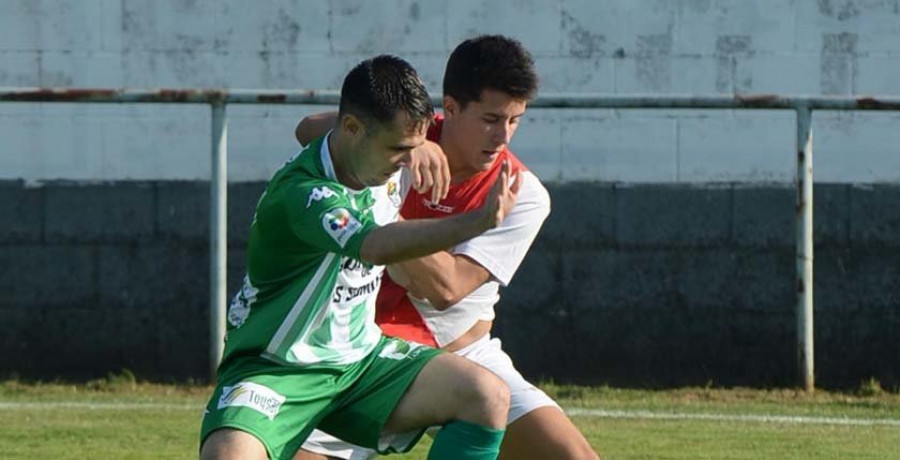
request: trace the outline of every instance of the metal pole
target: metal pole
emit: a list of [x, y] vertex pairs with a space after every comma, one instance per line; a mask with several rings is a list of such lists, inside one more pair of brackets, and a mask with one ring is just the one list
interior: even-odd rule
[[797, 161], [797, 232], [796, 251], [797, 289], [797, 339], [799, 382], [807, 392], [813, 392], [815, 387], [814, 374], [813, 300], [813, 157], [812, 144], [811, 111], [808, 107], [801, 106], [796, 109], [798, 154]]
[[217, 371], [224, 349], [225, 325], [227, 232], [226, 234], [227, 212], [227, 122], [224, 102], [220, 100], [212, 102], [212, 163], [210, 185], [210, 354], [209, 371], [210, 381], [215, 381]]

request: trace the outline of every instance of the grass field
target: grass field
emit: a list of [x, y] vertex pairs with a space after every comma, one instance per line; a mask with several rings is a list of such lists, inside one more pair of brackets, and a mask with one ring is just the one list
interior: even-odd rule
[[[812, 396], [790, 390], [768, 390], [695, 388], [660, 391], [546, 385], [542, 386], [573, 414], [573, 419], [604, 459], [900, 459], [900, 393], [884, 391], [873, 381], [850, 393], [815, 392]], [[198, 424], [210, 387], [137, 383], [128, 374], [78, 385], [54, 383], [23, 383], [13, 380], [0, 383], [0, 458], [23, 459], [103, 458], [118, 459], [196, 459]], [[427, 437], [411, 454], [392, 458], [425, 459], [428, 443]]]

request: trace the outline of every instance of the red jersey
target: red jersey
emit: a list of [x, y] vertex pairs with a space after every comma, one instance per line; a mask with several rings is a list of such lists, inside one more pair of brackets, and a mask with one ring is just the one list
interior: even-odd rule
[[[448, 196], [437, 204], [430, 201], [430, 193], [422, 194], [410, 189], [400, 212], [404, 219], [437, 218], [470, 211], [481, 207], [502, 170], [504, 160], [510, 161], [513, 176], [528, 169], [506, 148], [497, 157], [490, 169], [479, 173], [460, 183], [451, 185]], [[447, 343], [438, 344], [434, 333], [420, 311], [407, 294], [406, 289], [393, 282], [385, 271], [376, 305], [376, 321], [386, 335], [399, 337], [412, 341], [436, 347]], [[437, 115], [434, 124], [429, 130], [427, 138], [435, 143], [439, 141], [444, 117]]]

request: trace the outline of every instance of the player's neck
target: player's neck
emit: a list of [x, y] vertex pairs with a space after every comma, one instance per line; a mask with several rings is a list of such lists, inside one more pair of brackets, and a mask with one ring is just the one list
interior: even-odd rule
[[340, 129], [335, 129], [326, 139], [331, 159], [335, 173], [336, 180], [341, 184], [355, 190], [362, 190], [366, 186], [356, 179], [352, 167], [353, 163], [351, 160], [352, 150], [340, 133]]

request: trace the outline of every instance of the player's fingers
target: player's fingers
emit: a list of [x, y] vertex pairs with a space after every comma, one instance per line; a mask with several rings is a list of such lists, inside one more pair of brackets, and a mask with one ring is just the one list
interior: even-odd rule
[[422, 180], [419, 163], [413, 158], [410, 162], [409, 169], [412, 175], [412, 188], [420, 193], [424, 191], [421, 187], [421, 180]]
[[448, 163], [445, 161], [441, 163], [441, 173], [440, 173], [443, 178], [443, 187], [441, 193], [441, 200], [448, 196], [452, 178], [450, 172]]
[[502, 180], [502, 170], [501, 175], [495, 179], [495, 181], [492, 186], [490, 193], [491, 197], [496, 198], [500, 196], [503, 193], [502, 190], [503, 185]]
[[441, 191], [443, 187], [443, 179], [440, 175], [440, 169], [438, 165], [432, 165], [431, 173], [434, 183], [431, 190], [431, 202], [438, 203], [441, 199]]
[[421, 170], [420, 178], [421, 177], [420, 189], [416, 189], [421, 193], [423, 193], [428, 190], [434, 185], [434, 181], [431, 170], [423, 167]]
[[523, 175], [522, 170], [516, 173], [512, 186], [511, 186], [510, 190], [514, 195], [518, 194], [521, 188], [523, 181]]

